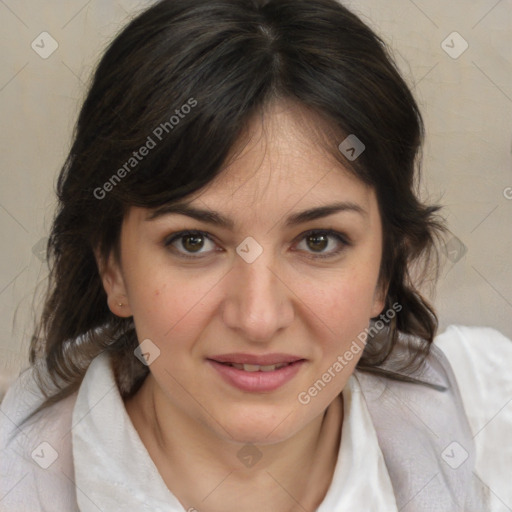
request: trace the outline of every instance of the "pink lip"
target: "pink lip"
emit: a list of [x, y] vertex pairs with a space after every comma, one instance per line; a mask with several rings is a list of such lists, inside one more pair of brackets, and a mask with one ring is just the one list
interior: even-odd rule
[[259, 355], [255, 355], [240, 353], [233, 353], [229, 354], [225, 354], [213, 356], [208, 359], [224, 363], [252, 364], [261, 366], [284, 363], [292, 363], [303, 359], [301, 357], [289, 354], [279, 353]]
[[[223, 379], [230, 384], [244, 391], [253, 392], [265, 392], [274, 391], [292, 379], [300, 369], [305, 360], [298, 360], [282, 368], [267, 372], [258, 371], [256, 372], [249, 372], [232, 367], [221, 363], [215, 360], [210, 359], [206, 360], [218, 371]], [[262, 363], [244, 363], [247, 364], [264, 364]]]

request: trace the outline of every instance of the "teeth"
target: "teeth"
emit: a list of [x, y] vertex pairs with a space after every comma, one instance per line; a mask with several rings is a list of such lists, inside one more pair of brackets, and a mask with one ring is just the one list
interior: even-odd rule
[[231, 365], [237, 369], [242, 370], [249, 372], [254, 372], [261, 371], [265, 372], [274, 371], [278, 369], [288, 365], [288, 363], [280, 363], [272, 365], [266, 365], [262, 366], [258, 365], [247, 364], [231, 363]]
[[252, 372], [256, 372], [260, 370], [260, 366], [259, 365], [243, 364], [242, 366], [244, 371]]

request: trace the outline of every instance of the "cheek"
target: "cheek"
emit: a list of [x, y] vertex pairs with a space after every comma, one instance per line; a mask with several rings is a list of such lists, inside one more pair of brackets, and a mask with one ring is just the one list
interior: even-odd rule
[[352, 267], [332, 276], [330, 280], [325, 280], [317, 286], [307, 285], [300, 294], [305, 302], [331, 329], [339, 331], [341, 326], [355, 324], [367, 324], [371, 316], [377, 280], [378, 271], [373, 271], [368, 267], [360, 268]]
[[133, 275], [129, 287], [130, 304], [139, 339], [148, 338], [158, 340], [162, 343], [171, 338], [177, 341], [187, 333], [189, 337], [193, 337], [195, 332], [200, 330], [202, 324], [211, 312], [208, 308], [208, 298], [219, 281], [219, 276], [213, 276], [206, 273], [201, 277], [194, 276], [192, 273], [182, 272], [170, 269], [168, 264], [155, 265], [151, 267], [153, 271]]
[[375, 290], [379, 268], [373, 268], [366, 265], [357, 265], [345, 270], [328, 280], [323, 282], [321, 286], [309, 286], [304, 288], [301, 293], [305, 304], [310, 311], [309, 317], [321, 320], [316, 323], [317, 355], [322, 358], [327, 366], [352, 347], [355, 355], [349, 354], [351, 361], [349, 367], [355, 366], [361, 354], [365, 339], [364, 334], [369, 325], [372, 314]]
[[328, 302], [324, 303], [318, 302], [316, 306], [315, 312], [324, 322], [328, 329], [323, 336], [318, 337], [319, 340], [325, 340], [323, 350], [327, 358], [333, 359], [333, 356], [341, 354], [351, 346], [351, 345], [369, 325], [371, 302], [371, 298], [372, 294], [355, 286], [353, 287], [346, 286], [341, 289], [336, 289], [337, 293], [333, 293]]

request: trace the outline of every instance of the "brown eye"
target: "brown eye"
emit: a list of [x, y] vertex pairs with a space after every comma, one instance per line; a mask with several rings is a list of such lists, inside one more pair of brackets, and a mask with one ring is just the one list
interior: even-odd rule
[[314, 234], [307, 237], [307, 241], [308, 245], [312, 250], [316, 252], [320, 252], [324, 250], [328, 245], [329, 241], [328, 240], [329, 237], [324, 234]]
[[[187, 258], [197, 258], [208, 255], [210, 253], [215, 250], [215, 243], [206, 233], [198, 231], [181, 231], [183, 232], [176, 233], [166, 239], [164, 243], [165, 246], [171, 248], [174, 253], [181, 257]], [[210, 249], [207, 245], [210, 244]]]
[[203, 247], [204, 243], [204, 237], [201, 235], [194, 234], [192, 235], [187, 235], [182, 238], [182, 245], [187, 251], [191, 252], [195, 252], [199, 250]]
[[[301, 251], [305, 251], [310, 258], [317, 259], [335, 257], [345, 250], [348, 247], [352, 245], [346, 236], [335, 231], [329, 230], [317, 230], [304, 233], [301, 237], [298, 247]], [[306, 247], [299, 247], [303, 242]]]

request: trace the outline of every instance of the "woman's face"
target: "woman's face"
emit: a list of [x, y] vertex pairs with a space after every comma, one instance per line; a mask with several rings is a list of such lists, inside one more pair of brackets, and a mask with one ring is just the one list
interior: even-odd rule
[[[200, 217], [168, 211], [155, 216], [148, 209], [131, 208], [124, 221], [121, 234], [121, 265], [111, 262], [102, 276], [112, 311], [120, 316], [133, 316], [139, 341], [149, 358], [150, 379], [170, 410], [208, 429], [218, 437], [248, 443], [270, 444], [289, 438], [319, 416], [342, 390], [362, 353], [361, 333], [368, 327], [369, 319], [380, 314], [385, 304], [377, 282], [382, 249], [381, 223], [375, 194], [319, 148], [297, 110], [274, 105], [262, 122], [259, 118], [251, 126], [252, 139], [239, 156], [211, 184], [186, 201], [187, 207], [202, 212]], [[262, 365], [298, 361], [281, 369], [239, 365], [253, 361]], [[238, 368], [223, 363], [238, 363]]]

